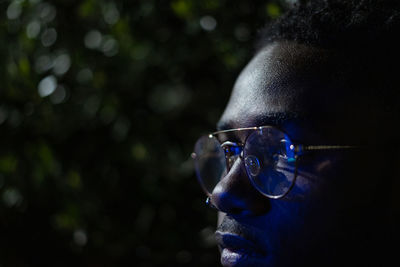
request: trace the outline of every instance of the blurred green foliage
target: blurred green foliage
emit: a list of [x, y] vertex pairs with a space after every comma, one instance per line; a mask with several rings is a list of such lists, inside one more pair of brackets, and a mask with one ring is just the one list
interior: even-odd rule
[[0, 215], [0, 266], [219, 266], [218, 252], [212, 238], [216, 217], [215, 212], [205, 208], [203, 195], [195, 179], [189, 156], [194, 142], [199, 135], [212, 130], [227, 101], [236, 76], [253, 53], [252, 45], [258, 29], [281, 13], [284, 7], [282, 1], [175, 0], [171, 1], [117, 1], [95, 0], [73, 1], [14, 0], [0, 2]]

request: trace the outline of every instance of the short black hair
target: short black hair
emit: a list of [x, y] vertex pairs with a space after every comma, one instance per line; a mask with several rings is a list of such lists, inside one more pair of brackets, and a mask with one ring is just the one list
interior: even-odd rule
[[325, 48], [336, 49], [349, 49], [353, 48], [358, 49], [373, 46], [390, 46], [394, 47], [400, 33], [400, 1], [394, 0], [310, 0], [306, 1], [299, 1], [290, 9], [278, 19], [262, 30], [256, 46], [260, 48], [271, 42], [282, 40], [292, 40], [297, 42]]
[[256, 46], [257, 52], [267, 45], [277, 41], [294, 41], [298, 43], [327, 49], [334, 52], [338, 67], [342, 73], [340, 77], [346, 87], [367, 102], [366, 106], [370, 106], [369, 110], [372, 114], [371, 119], [371, 124], [375, 123], [376, 127], [382, 127], [382, 132], [390, 132], [392, 136], [398, 138], [399, 131], [394, 129], [400, 117], [400, 36], [400, 1], [396, 0], [301, 0], [275, 21], [266, 26], [260, 33]]

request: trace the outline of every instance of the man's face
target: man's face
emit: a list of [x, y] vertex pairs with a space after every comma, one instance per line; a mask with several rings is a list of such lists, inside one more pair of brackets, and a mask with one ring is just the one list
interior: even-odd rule
[[[270, 199], [260, 194], [253, 186], [247, 176], [240, 158], [225, 177], [216, 186], [210, 198], [212, 202], [219, 210], [219, 220], [216, 236], [221, 252], [221, 263], [225, 266], [300, 266], [304, 264], [317, 263], [328, 265], [350, 253], [353, 245], [357, 246], [357, 250], [363, 246], [359, 238], [365, 233], [363, 223], [367, 213], [363, 208], [369, 200], [366, 196], [374, 187], [374, 182], [366, 179], [358, 152], [350, 151], [318, 151], [300, 157], [297, 162], [298, 170], [296, 182], [293, 188], [283, 199]], [[351, 94], [339, 80], [344, 80], [334, 56], [327, 51], [289, 42], [277, 42], [267, 46], [256, 55], [238, 77], [229, 102], [219, 122], [219, 130], [254, 126], [273, 125], [284, 131], [295, 143], [309, 145], [353, 145], [358, 139], [356, 135], [361, 115], [362, 101], [357, 101], [357, 96]]]

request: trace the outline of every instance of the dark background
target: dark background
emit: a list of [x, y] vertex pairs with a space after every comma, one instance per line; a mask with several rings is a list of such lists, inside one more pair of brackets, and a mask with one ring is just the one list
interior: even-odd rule
[[219, 256], [212, 237], [216, 222], [216, 213], [204, 205], [205, 197], [198, 186], [189, 157], [194, 143], [199, 135], [213, 130], [227, 100], [236, 77], [253, 52], [253, 44], [256, 33], [265, 23], [281, 14], [285, 6], [282, 1], [177, 0], [173, 1], [114, 1], [96, 0], [70, 1], [13, 0], [0, 2], [0, 235], [0, 266], [181, 266], [219, 266]]

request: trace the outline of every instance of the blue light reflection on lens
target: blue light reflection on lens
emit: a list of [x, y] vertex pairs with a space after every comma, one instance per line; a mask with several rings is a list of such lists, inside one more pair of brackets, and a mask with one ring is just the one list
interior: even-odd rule
[[295, 151], [294, 146], [289, 137], [285, 134], [284, 137], [285, 141], [286, 139], [285, 146], [285, 152], [288, 159], [288, 162], [294, 162], [295, 160]]
[[230, 151], [233, 155], [237, 155], [241, 153], [242, 148], [239, 146], [232, 146], [230, 147]]

